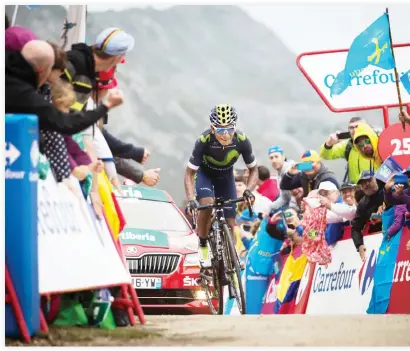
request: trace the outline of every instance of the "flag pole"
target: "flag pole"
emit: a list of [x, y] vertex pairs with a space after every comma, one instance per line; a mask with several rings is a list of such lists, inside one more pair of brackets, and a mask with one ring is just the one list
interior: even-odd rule
[[14, 26], [16, 21], [18, 9], [19, 5], [15, 5], [15, 9], [14, 10], [12, 19], [11, 26]]
[[[394, 52], [391, 31], [389, 15], [388, 8], [386, 8], [386, 13], [388, 22], [389, 32], [390, 44], [392, 52], [392, 56], [394, 61], [394, 70], [396, 81], [396, 86], [399, 103], [400, 114], [401, 113], [403, 112], [403, 108], [400, 90], [399, 81], [399, 75], [397, 70]], [[402, 122], [402, 125], [404, 131], [405, 129], [405, 122]]]

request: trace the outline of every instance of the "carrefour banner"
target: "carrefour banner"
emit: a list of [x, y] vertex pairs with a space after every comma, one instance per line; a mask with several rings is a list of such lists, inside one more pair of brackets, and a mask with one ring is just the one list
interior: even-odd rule
[[339, 241], [331, 251], [332, 257], [332, 261], [326, 269], [324, 266], [316, 265], [313, 276], [309, 299], [307, 307], [306, 314], [324, 314], [328, 315], [337, 314], [365, 314], [370, 302], [374, 280], [374, 272], [377, 260], [377, 257], [382, 240], [382, 233], [363, 237], [367, 252], [367, 257], [365, 262], [361, 261], [360, 257], [351, 240], [347, 240]]
[[84, 290], [93, 288], [131, 283], [131, 278], [120, 257], [109, 230], [105, 221], [96, 217], [91, 205], [86, 202], [82, 195], [77, 179], [71, 178], [72, 183], [75, 193], [63, 183], [57, 183], [50, 172], [46, 179], [38, 181], [38, 241], [39, 255], [38, 259], [39, 279], [39, 289], [41, 294]]

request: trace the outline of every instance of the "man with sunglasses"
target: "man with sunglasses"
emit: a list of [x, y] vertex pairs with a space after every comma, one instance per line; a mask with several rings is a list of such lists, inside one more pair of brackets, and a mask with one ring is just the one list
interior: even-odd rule
[[[210, 121], [210, 128], [205, 131], [196, 142], [186, 170], [184, 179], [186, 194], [188, 201], [186, 211], [190, 216], [199, 205], [213, 203], [215, 197], [222, 197], [226, 200], [237, 198], [233, 167], [241, 155], [250, 172], [246, 188], [243, 193], [244, 197], [250, 200], [254, 198], [252, 191], [256, 186], [258, 178], [258, 171], [255, 157], [252, 152], [251, 143], [245, 134], [236, 129], [237, 113], [234, 107], [228, 104], [222, 104], [214, 107], [209, 115]], [[202, 267], [210, 267], [209, 253], [207, 242], [207, 238], [210, 227], [211, 210], [199, 211], [197, 223], [199, 239], [199, 258]], [[224, 212], [227, 223], [232, 231], [235, 223], [235, 205], [225, 207]]]
[[353, 146], [353, 142], [356, 130], [362, 124], [366, 124], [366, 121], [361, 117], [352, 117], [349, 122], [348, 129], [350, 136], [349, 138], [348, 134], [346, 139], [339, 139], [346, 136], [342, 135], [348, 133], [332, 133], [321, 147], [320, 150], [320, 155], [323, 159], [328, 160], [345, 159], [347, 162], [347, 167], [346, 174], [343, 181], [348, 181], [352, 183], [357, 183], [363, 170], [369, 169], [369, 161]]
[[367, 124], [360, 124], [356, 130], [354, 136], [354, 146], [361, 156], [361, 157], [365, 159], [368, 164], [366, 170], [371, 170], [369, 171], [376, 172], [380, 168], [383, 163], [378, 153], [378, 136], [374, 130]]

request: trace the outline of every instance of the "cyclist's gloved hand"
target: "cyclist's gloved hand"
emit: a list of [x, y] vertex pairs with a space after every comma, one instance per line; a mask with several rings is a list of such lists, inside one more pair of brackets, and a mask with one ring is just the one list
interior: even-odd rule
[[199, 205], [199, 204], [197, 200], [189, 200], [186, 207], [185, 212], [190, 216], [192, 216], [194, 211]]

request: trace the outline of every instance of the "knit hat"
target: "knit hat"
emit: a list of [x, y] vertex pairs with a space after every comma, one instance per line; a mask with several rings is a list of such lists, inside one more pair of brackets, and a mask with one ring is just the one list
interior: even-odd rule
[[319, 154], [314, 150], [307, 150], [302, 156], [301, 162], [320, 162], [321, 160], [321, 158]]
[[23, 27], [19, 26], [14, 26], [8, 28], [5, 32], [5, 46], [8, 51], [12, 52], [17, 51], [21, 51], [25, 44], [32, 40], [36, 40], [37, 38], [35, 34], [29, 30]]

